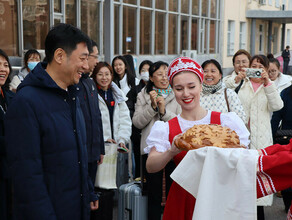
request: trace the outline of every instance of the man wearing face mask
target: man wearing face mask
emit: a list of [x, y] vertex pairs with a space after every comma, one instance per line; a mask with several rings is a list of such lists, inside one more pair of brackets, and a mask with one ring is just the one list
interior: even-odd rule
[[14, 76], [10, 84], [9, 85], [9, 89], [14, 92], [16, 92], [18, 85], [22, 82], [29, 72], [33, 70], [37, 64], [41, 61], [41, 57], [40, 53], [36, 50], [35, 49], [31, 49], [27, 51], [24, 56], [24, 67], [21, 68], [18, 74]]
[[88, 65], [88, 70], [84, 73], [83, 73], [77, 88], [80, 91], [78, 95], [85, 122], [86, 130], [86, 141], [88, 157], [88, 170], [91, 181], [92, 187], [94, 186], [97, 169], [97, 166], [103, 162], [103, 157], [105, 153], [104, 149], [103, 128], [102, 129], [101, 113], [99, 107], [98, 94], [96, 86], [92, 79], [90, 77], [95, 67], [99, 62], [98, 58], [98, 54], [99, 54], [96, 42], [92, 41], [92, 48], [89, 48]]

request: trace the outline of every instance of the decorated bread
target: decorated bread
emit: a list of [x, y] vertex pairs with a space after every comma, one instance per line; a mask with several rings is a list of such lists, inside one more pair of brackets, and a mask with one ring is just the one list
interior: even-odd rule
[[201, 125], [196, 125], [189, 129], [184, 133], [179, 136], [179, 137], [175, 139], [175, 144], [179, 149], [184, 150], [190, 150], [199, 148], [207, 146], [213, 146], [221, 148], [236, 148], [243, 147], [240, 144], [239, 138], [235, 131], [231, 130], [230, 128], [215, 124], [206, 125], [205, 123]]

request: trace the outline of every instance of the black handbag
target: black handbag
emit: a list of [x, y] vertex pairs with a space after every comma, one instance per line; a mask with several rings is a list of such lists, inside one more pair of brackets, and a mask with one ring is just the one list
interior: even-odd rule
[[278, 129], [274, 137], [274, 144], [278, 144], [285, 145], [289, 144], [290, 140], [292, 137], [292, 130], [284, 130]]

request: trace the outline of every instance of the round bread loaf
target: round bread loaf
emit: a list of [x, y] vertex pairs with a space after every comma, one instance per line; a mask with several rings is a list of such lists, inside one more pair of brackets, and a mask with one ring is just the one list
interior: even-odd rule
[[190, 150], [199, 148], [207, 146], [213, 146], [221, 148], [241, 148], [239, 138], [235, 131], [231, 130], [230, 128], [215, 124], [203, 124], [201, 125], [196, 125], [189, 129], [184, 133], [179, 136], [179, 137], [175, 139], [175, 144], [179, 149], [184, 150]]

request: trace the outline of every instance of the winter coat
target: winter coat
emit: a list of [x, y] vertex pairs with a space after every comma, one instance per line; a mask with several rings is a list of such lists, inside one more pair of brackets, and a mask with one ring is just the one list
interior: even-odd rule
[[271, 86], [264, 87], [262, 84], [255, 93], [251, 83], [249, 79], [245, 79], [245, 80], [238, 94], [245, 111], [248, 122], [248, 127], [250, 130], [251, 135], [250, 136], [251, 141], [250, 146], [251, 149], [261, 149], [265, 147], [269, 146], [273, 144], [270, 120], [270, 113], [276, 111], [280, 110], [283, 106], [283, 102], [275, 86], [271, 81]]
[[[279, 110], [283, 107], [283, 102], [273, 82], [269, 86], [265, 87], [262, 85], [254, 92], [253, 86], [248, 78], [246, 78], [243, 83], [238, 93], [240, 99], [245, 111], [248, 122], [247, 126], [250, 131], [250, 149], [260, 149], [264, 148], [273, 144], [271, 125], [270, 121], [271, 119], [271, 112]], [[263, 198], [257, 199], [257, 205], [264, 206], [271, 206], [273, 199], [272, 194]]]
[[39, 63], [20, 85], [17, 93], [10, 105], [6, 114], [5, 121], [5, 141], [7, 148], [8, 160], [11, 166], [14, 195], [14, 218], [18, 220], [68, 220], [89, 220], [90, 209], [89, 205], [90, 201], [90, 194], [89, 183], [87, 154], [85, 142], [86, 138], [84, 121], [78, 98], [76, 95], [77, 90], [75, 86], [68, 87], [68, 91], [63, 90], [56, 84], [45, 70], [47, 64], [43, 63]]
[[[10, 219], [11, 205], [11, 196], [12, 198], [11, 189], [11, 179], [10, 179], [8, 167], [7, 162], [6, 151], [4, 139], [4, 121], [5, 111], [1, 106], [0, 108], [0, 193], [0, 200], [1, 198], [0, 205], [0, 218], [1, 220], [5, 220]], [[10, 106], [9, 105], [14, 95], [14, 93], [8, 90], [3, 90], [4, 98], [6, 106]]]
[[[224, 87], [212, 94], [211, 93], [207, 94], [201, 93], [200, 100], [200, 105], [204, 108], [209, 110], [214, 111], [225, 113], [229, 112], [228, 111], [227, 103], [225, 97], [225, 87]], [[242, 119], [245, 124], [246, 122], [246, 116], [243, 107], [239, 98], [237, 94], [231, 89], [227, 89], [226, 92], [229, 106], [230, 112], [234, 112]]]
[[292, 108], [292, 96], [291, 98], [292, 92], [292, 86], [287, 87], [289, 88], [284, 89], [281, 93], [281, 97], [284, 103], [284, 107], [280, 110], [273, 113], [271, 122], [272, 126], [272, 132], [274, 136], [279, 127], [281, 120], [282, 122], [281, 129], [286, 130], [292, 130], [292, 114], [291, 116]]
[[111, 89], [112, 90], [115, 103], [113, 117], [113, 133], [114, 137], [112, 137], [110, 121], [110, 116], [108, 108], [105, 102], [102, 97], [98, 94], [99, 101], [99, 105], [102, 117], [103, 129], [103, 137], [105, 141], [109, 139], [114, 139], [118, 144], [122, 143], [126, 144], [130, 142], [131, 131], [132, 121], [131, 123], [130, 113], [126, 103], [127, 98], [114, 82], [112, 82], [110, 90]]
[[292, 77], [289, 75], [285, 75], [287, 74], [280, 73], [276, 80], [274, 82], [277, 89], [280, 94], [282, 90], [290, 86], [292, 82]]
[[179, 104], [177, 103], [174, 95], [172, 91], [166, 98], [165, 101], [165, 106], [166, 112], [164, 116], [160, 118], [160, 114], [153, 109], [151, 105], [151, 101], [150, 96], [146, 91], [146, 87], [144, 87], [138, 95], [137, 100], [137, 102], [135, 106], [135, 110], [134, 114], [133, 119], [132, 118], [133, 123], [137, 128], [142, 129], [140, 149], [142, 155], [145, 154], [144, 149], [145, 148], [147, 147], [146, 142], [146, 138], [147, 138], [154, 123], [159, 120], [165, 121], [165, 122], [173, 118], [179, 114], [181, 113], [181, 108]]
[[29, 73], [26, 68], [27, 67], [22, 67], [19, 71], [19, 73], [14, 76], [11, 81], [9, 85], [9, 89], [12, 90], [16, 90], [19, 85]]
[[101, 113], [99, 108], [98, 95], [97, 89], [95, 84], [88, 74], [83, 74], [77, 87], [80, 91], [78, 94], [79, 99], [85, 122], [87, 138], [86, 137], [86, 142], [88, 157], [88, 162], [90, 163], [98, 161], [100, 158], [100, 154], [105, 154], [104, 147], [103, 130], [102, 126]]
[[234, 71], [229, 75], [228, 75], [223, 78], [223, 82], [227, 88], [233, 89], [233, 90], [240, 85], [240, 81], [237, 83], [235, 83], [235, 80], [234, 80], [237, 75], [238, 74]]

